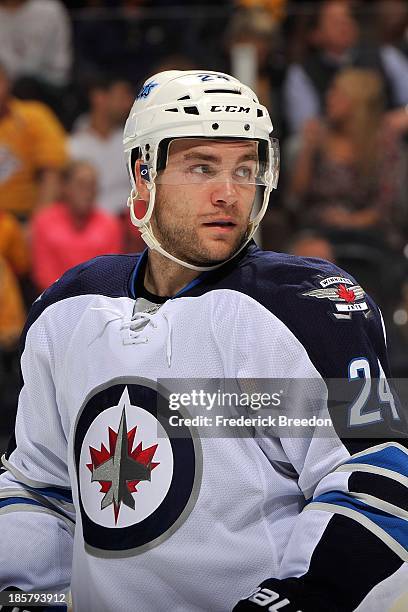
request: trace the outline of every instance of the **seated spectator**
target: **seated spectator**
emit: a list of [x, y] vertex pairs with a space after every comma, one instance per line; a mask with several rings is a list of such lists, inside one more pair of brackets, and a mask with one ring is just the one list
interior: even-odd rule
[[42, 2], [35, 0], [0, 0], [0, 60], [14, 80], [23, 77], [32, 77], [43, 83], [59, 87], [67, 84], [72, 61], [71, 36], [71, 25], [69, 16], [63, 4], [57, 0]]
[[64, 5], [58, 0], [0, 0], [0, 62], [4, 65], [14, 81], [17, 97], [31, 98], [42, 101], [53, 108], [54, 112], [58, 112], [64, 100], [62, 96], [69, 81], [72, 58], [71, 33], [71, 21]]
[[10, 95], [10, 80], [4, 68], [0, 64], [0, 210], [11, 212], [22, 220], [28, 219], [34, 209], [38, 208], [56, 199], [59, 188], [59, 171], [66, 162], [65, 132], [55, 116], [46, 106], [38, 102], [17, 100]]
[[74, 161], [66, 169], [63, 174], [62, 201], [53, 204], [35, 215], [32, 221], [33, 280], [41, 292], [60, 277], [67, 269], [89, 259], [102, 254], [122, 252], [122, 237], [120, 220], [96, 207], [97, 185], [97, 172], [88, 162]]
[[120, 214], [126, 211], [126, 205], [129, 194], [129, 180], [123, 160], [123, 131], [124, 123], [132, 105], [134, 98], [133, 90], [129, 82], [117, 78], [101, 77], [93, 80], [89, 87], [89, 99], [90, 109], [89, 116], [80, 118], [77, 127], [69, 139], [69, 148], [72, 159], [88, 160], [97, 169], [100, 179], [100, 189], [98, 205], [105, 210], [113, 214]]
[[326, 94], [337, 72], [341, 69], [349, 66], [373, 69], [383, 76], [386, 84], [387, 105], [390, 109], [408, 104], [408, 58], [394, 46], [386, 45], [368, 47], [359, 41], [359, 29], [358, 24], [351, 11], [351, 3], [338, 0], [326, 0], [319, 6], [316, 22], [312, 27], [310, 37], [313, 48], [306, 56], [302, 62], [293, 64], [289, 67], [284, 84], [284, 94], [287, 123], [291, 132], [297, 132], [307, 119], [319, 117], [323, 114]]
[[349, 68], [338, 74], [327, 96], [326, 123], [315, 119], [307, 122], [298, 141], [298, 149], [289, 178], [289, 202], [297, 203], [299, 219], [303, 225], [366, 230], [379, 227], [392, 233], [397, 230], [392, 224], [395, 218], [402, 177], [401, 151], [399, 137], [391, 131], [382, 129], [384, 107], [382, 82], [376, 73], [366, 70]]

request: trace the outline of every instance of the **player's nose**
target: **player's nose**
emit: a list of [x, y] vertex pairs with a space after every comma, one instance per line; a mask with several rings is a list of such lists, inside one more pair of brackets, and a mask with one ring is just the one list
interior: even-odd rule
[[238, 197], [237, 186], [235, 182], [230, 178], [225, 178], [224, 180], [214, 183], [211, 200], [213, 205], [220, 206], [231, 206], [237, 203]]

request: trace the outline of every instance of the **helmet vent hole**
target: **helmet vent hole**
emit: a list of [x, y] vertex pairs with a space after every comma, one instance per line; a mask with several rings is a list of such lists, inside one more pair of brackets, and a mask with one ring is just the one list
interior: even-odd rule
[[145, 157], [146, 161], [149, 161], [150, 159], [150, 154], [148, 153], [146, 153]]
[[212, 127], [214, 130], [218, 130], [219, 126], [219, 125], [218, 123], [214, 123], [213, 122]]
[[258, 119], [259, 117], [263, 117], [264, 115], [263, 111], [259, 108], [257, 110], [257, 115]]
[[187, 95], [183, 96], [179, 98], [178, 97], [178, 101], [187, 100], [191, 99], [190, 95]]
[[178, 108], [168, 108], [164, 110], [167, 112], [179, 112]]
[[197, 107], [195, 106], [191, 106], [187, 107], [184, 107], [184, 112], [188, 114], [199, 115], [199, 111]]
[[219, 93], [234, 94], [241, 95], [241, 91], [237, 90], [227, 89], [211, 89], [209, 90], [205, 90], [204, 93], [210, 93], [208, 94]]

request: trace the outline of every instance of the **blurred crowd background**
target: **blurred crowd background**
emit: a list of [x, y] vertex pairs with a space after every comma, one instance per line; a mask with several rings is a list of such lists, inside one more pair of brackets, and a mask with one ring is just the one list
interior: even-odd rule
[[69, 267], [99, 254], [135, 252], [144, 248], [139, 235], [129, 222], [126, 204], [129, 188], [122, 150], [122, 128], [135, 96], [146, 77], [165, 69], [210, 69], [231, 72], [252, 86], [269, 110], [281, 145], [282, 164], [279, 188], [274, 192], [259, 238], [264, 248], [332, 260], [353, 274], [380, 305], [386, 324], [393, 376], [402, 378], [408, 374], [408, 9], [407, 0], [337, 0], [308, 2], [279, 0], [97, 0], [82, 2], [51, 0], [0, 0], [0, 443], [12, 427], [20, 385], [18, 341], [31, 302]]

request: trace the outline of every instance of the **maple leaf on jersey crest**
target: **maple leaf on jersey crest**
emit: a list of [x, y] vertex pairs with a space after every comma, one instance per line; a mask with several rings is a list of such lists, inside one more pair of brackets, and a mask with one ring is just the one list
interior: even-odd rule
[[135, 504], [132, 494], [138, 492], [137, 486], [141, 480], [151, 481], [151, 471], [158, 466], [160, 462], [152, 462], [158, 443], [144, 449], [141, 441], [133, 451], [132, 449], [137, 429], [137, 425], [131, 430], [127, 432], [126, 415], [123, 408], [118, 433], [108, 426], [109, 438], [109, 451], [102, 442], [100, 450], [93, 447], [89, 447], [92, 463], [86, 464], [92, 475], [92, 481], [99, 481], [101, 487], [100, 492], [105, 494], [101, 504], [101, 510], [113, 503], [116, 526], [120, 508], [122, 503], [134, 510]]
[[345, 300], [347, 303], [351, 303], [355, 301], [356, 297], [354, 291], [352, 290], [347, 289], [345, 285], [341, 284], [338, 288], [337, 293], [338, 297]]

